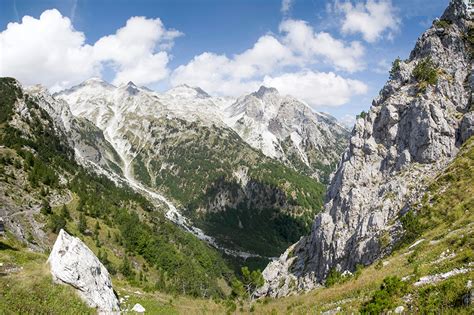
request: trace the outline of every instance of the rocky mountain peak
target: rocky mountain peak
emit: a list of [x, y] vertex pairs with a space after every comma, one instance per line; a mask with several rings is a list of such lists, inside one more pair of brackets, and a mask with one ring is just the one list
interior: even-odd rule
[[403, 233], [400, 217], [412, 210], [430, 181], [445, 168], [456, 155], [463, 140], [468, 137], [474, 123], [472, 108], [470, 104], [472, 89], [472, 78], [471, 47], [465, 35], [467, 24], [465, 2], [458, 0], [453, 0], [441, 18], [449, 19], [443, 23], [436, 23], [419, 38], [408, 60], [398, 60], [394, 67], [392, 76], [380, 92], [368, 114], [358, 119], [351, 136], [349, 150], [344, 154], [327, 192], [324, 212], [316, 217], [310, 234], [288, 249], [279, 259], [268, 265], [264, 272], [266, 283], [260, 293], [273, 296], [285, 295], [294, 290], [305, 290], [313, 288], [323, 281], [331, 269], [354, 271], [357, 264], [367, 265], [390, 252]]
[[166, 94], [169, 95], [182, 98], [196, 98], [203, 99], [212, 98], [209, 94], [199, 87], [192, 87], [186, 84], [180, 84], [167, 91]]
[[251, 94], [258, 98], [262, 98], [266, 95], [270, 94], [273, 95], [279, 95], [279, 93], [277, 89], [272, 87], [269, 87], [261, 86], [258, 91], [257, 91]]
[[441, 17], [441, 20], [449, 21], [456, 24], [460, 27], [465, 26], [465, 22], [469, 17], [470, 12], [469, 11], [469, 0], [452, 0], [447, 8]]

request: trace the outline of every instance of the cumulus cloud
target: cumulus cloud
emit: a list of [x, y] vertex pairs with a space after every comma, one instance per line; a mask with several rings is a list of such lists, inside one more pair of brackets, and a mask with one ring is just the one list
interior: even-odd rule
[[277, 68], [289, 65], [295, 62], [292, 52], [285, 46], [280, 43], [274, 36], [266, 35], [259, 38], [252, 48], [230, 58], [224, 55], [218, 55], [210, 52], [206, 52], [195, 57], [187, 64], [179, 66], [174, 72], [171, 78], [171, 83], [175, 85], [184, 83], [199, 86], [208, 92], [226, 95], [237, 96], [243, 93], [248, 92], [258, 87], [258, 82], [254, 78], [264, 74], [271, 73]]
[[[367, 87], [362, 82], [346, 79], [333, 73], [325, 73], [300, 70], [319, 62], [323, 62], [336, 68], [351, 72], [363, 69], [362, 58], [365, 50], [359, 42], [345, 43], [324, 32], [318, 33], [304, 21], [286, 20], [281, 23], [279, 37], [268, 34], [259, 38], [253, 47], [240, 54], [230, 57], [207, 52], [194, 57], [189, 63], [180, 66], [172, 73], [171, 84], [176, 85], [185, 83], [198, 86], [211, 93], [223, 95], [237, 96], [257, 89], [262, 83], [276, 87], [284, 93], [291, 94], [303, 99], [313, 106], [337, 106], [346, 103], [352, 95], [365, 93]], [[289, 69], [292, 73], [276, 76], [275, 73], [286, 73]]]
[[282, 41], [289, 47], [307, 63], [314, 62], [317, 58], [321, 58], [338, 69], [353, 72], [364, 69], [364, 65], [362, 59], [364, 52], [364, 48], [360, 43], [356, 41], [346, 44], [342, 41], [334, 38], [328, 33], [324, 32], [315, 32], [312, 27], [302, 20], [285, 20], [280, 24], [279, 29], [284, 35]]
[[332, 72], [325, 73], [325, 72], [302, 71], [294, 73], [288, 73], [278, 76], [266, 76], [263, 81], [263, 85], [277, 88], [283, 94], [291, 95], [303, 100], [313, 107], [324, 106], [339, 106], [348, 102], [352, 96], [367, 93], [368, 87], [362, 82], [357, 80], [347, 79], [340, 76]]
[[350, 2], [336, 3], [336, 9], [344, 14], [341, 26], [341, 30], [343, 33], [350, 34], [361, 33], [363, 38], [368, 42], [372, 43], [380, 39], [384, 33], [386, 34], [388, 39], [393, 38], [393, 34], [399, 30], [401, 20], [397, 17], [397, 13], [390, 0], [367, 0], [367, 2], [354, 5]]
[[139, 84], [146, 84], [156, 82], [166, 78], [169, 72], [167, 66], [169, 57], [165, 49], [171, 47], [174, 39], [182, 34], [178, 31], [166, 29], [160, 19], [147, 19], [143, 17], [133, 17], [128, 20], [125, 26], [112, 35], [102, 37], [93, 45], [86, 44], [84, 34], [74, 29], [69, 18], [62, 16], [60, 12], [55, 9], [44, 11], [38, 19], [28, 16], [23, 17], [21, 23], [9, 23], [4, 31], [0, 33], [0, 76], [12, 76], [27, 84], [41, 83], [55, 90], [67, 87], [82, 81], [92, 76], [100, 75], [104, 65], [110, 66], [115, 72], [114, 83], [118, 84], [132, 80]]
[[159, 81], [167, 77], [169, 71], [167, 67], [169, 59], [167, 52], [163, 51], [155, 52], [156, 47], [160, 45], [168, 48], [176, 37], [180, 36], [181, 32], [166, 29], [160, 19], [147, 19], [143, 17], [133, 17], [129, 19], [124, 27], [117, 30], [116, 34], [103, 37], [98, 40], [94, 46], [94, 59], [101, 62], [105, 62], [112, 65], [116, 72], [113, 82], [115, 84], [125, 83], [131, 81], [141, 85]]
[[67, 17], [63, 17], [57, 10], [49, 10], [42, 13], [39, 19], [28, 16], [23, 17], [21, 23], [9, 23], [6, 30], [0, 33], [0, 76], [13, 76], [26, 84], [41, 83], [49, 87], [58, 86], [67, 86], [99, 73], [99, 65], [91, 60], [94, 48], [85, 44], [85, 37], [83, 33], [75, 31]]
[[92, 76], [98, 76], [111, 70], [114, 85], [132, 81], [140, 85], [152, 84], [168, 80], [173, 85], [184, 83], [199, 86], [210, 93], [229, 96], [238, 96], [256, 90], [262, 84], [277, 87], [283, 94], [291, 94], [304, 100], [312, 106], [338, 106], [348, 102], [353, 95], [365, 93], [367, 89], [364, 83], [346, 78], [332, 72], [319, 72], [308, 70], [315, 65], [322, 63], [337, 70], [352, 72], [363, 69], [364, 47], [358, 42], [344, 42], [325, 32], [316, 32], [307, 22], [288, 19], [281, 22], [278, 34], [267, 34], [260, 37], [253, 46], [239, 54], [230, 56], [206, 52], [196, 56], [186, 64], [179, 66], [173, 71], [169, 70], [170, 51], [176, 38], [182, 35], [179, 31], [167, 29], [160, 19], [148, 19], [144, 17], [131, 17], [125, 25], [114, 33], [100, 38], [94, 43], [87, 44], [84, 34], [74, 29], [70, 19], [61, 15], [58, 10], [47, 10], [37, 19], [26, 15], [20, 23], [10, 23], [0, 35], [0, 76], [14, 76], [27, 85], [41, 83], [55, 91], [76, 84]]

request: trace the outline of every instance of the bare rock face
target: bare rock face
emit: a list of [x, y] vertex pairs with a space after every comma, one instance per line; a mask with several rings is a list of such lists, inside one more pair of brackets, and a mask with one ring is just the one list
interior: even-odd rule
[[97, 309], [99, 313], [112, 313], [121, 311], [118, 299], [114, 292], [109, 274], [107, 270], [89, 248], [78, 238], [72, 236], [63, 230], [61, 230], [54, 245], [48, 260], [54, 280], [60, 283], [64, 283], [73, 286], [88, 305]]
[[[419, 38], [408, 60], [400, 61], [399, 67], [374, 101], [368, 115], [358, 119], [353, 130], [348, 151], [344, 154], [327, 193], [324, 212], [316, 217], [310, 235], [304, 237], [277, 260], [269, 264], [263, 273], [266, 283], [259, 291], [259, 295], [282, 296], [296, 291], [312, 289], [324, 280], [332, 268], [342, 271], [353, 271], [357, 264], [367, 265], [388, 253], [399, 238], [403, 229], [399, 220], [400, 216], [409, 211], [421, 196], [429, 181], [441, 171], [456, 156], [459, 147], [473, 132], [474, 121], [470, 104], [472, 92], [470, 81], [472, 74], [470, 47], [465, 37], [470, 23], [465, 2], [461, 0], [452, 0], [441, 19], [447, 21], [448, 27], [440, 28], [437, 22]], [[415, 76], [413, 71], [418, 64], [430, 60], [437, 73], [437, 84], [427, 84]]]

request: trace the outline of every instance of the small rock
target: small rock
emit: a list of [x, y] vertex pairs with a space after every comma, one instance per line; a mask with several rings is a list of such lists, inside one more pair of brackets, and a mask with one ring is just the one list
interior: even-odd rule
[[138, 303], [134, 305], [132, 309], [132, 311], [139, 313], [143, 313], [145, 312], [145, 308], [140, 304]]
[[399, 307], [395, 308], [394, 312], [397, 314], [399, 314], [403, 313], [404, 309], [404, 307], [402, 306], [397, 306]]

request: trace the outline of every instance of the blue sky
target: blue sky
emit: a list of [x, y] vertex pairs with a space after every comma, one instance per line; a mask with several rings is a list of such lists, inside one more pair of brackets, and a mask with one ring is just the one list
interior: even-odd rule
[[[41, 83], [54, 90], [76, 84], [90, 76], [101, 76], [106, 80], [118, 84], [129, 80], [161, 91], [182, 82], [200, 86], [212, 94], [235, 96], [251, 91], [263, 83], [274, 86], [305, 101], [318, 111], [324, 111], [344, 119], [370, 107], [371, 101], [386, 81], [389, 65], [396, 56], [407, 58], [417, 38], [446, 7], [449, 0], [365, 0], [361, 1], [333, 0], [292, 1], [248, 0], [169, 0], [163, 1], [141, 0], [1, 0], [0, 7], [0, 75], [16, 76], [24, 84]], [[34, 20], [21, 21], [25, 15], [31, 16]], [[131, 21], [130, 17], [143, 17]]]

